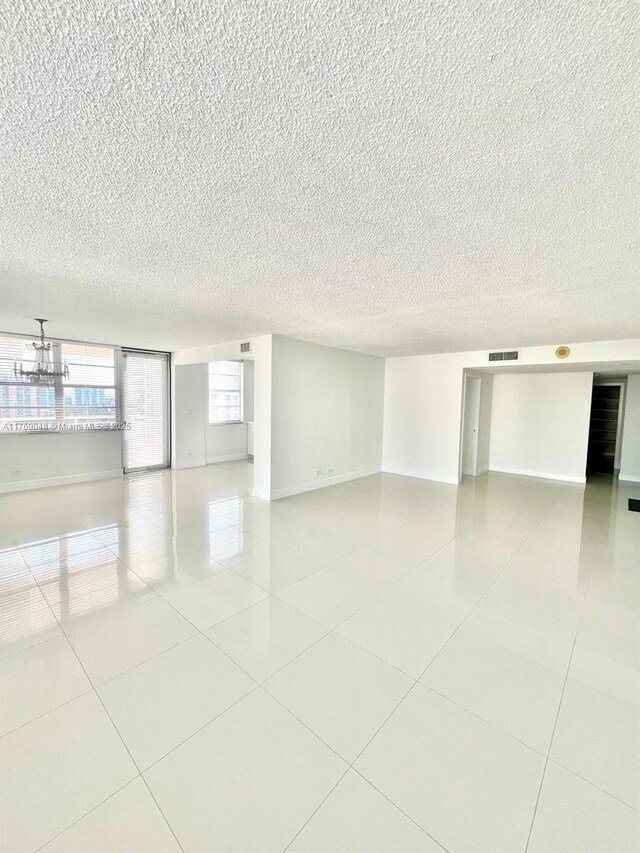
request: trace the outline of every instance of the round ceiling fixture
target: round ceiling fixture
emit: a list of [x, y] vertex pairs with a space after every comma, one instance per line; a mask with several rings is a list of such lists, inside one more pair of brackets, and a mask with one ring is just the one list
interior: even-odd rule
[[567, 358], [570, 354], [570, 348], [565, 345], [559, 347], [555, 350], [555, 354], [557, 358], [563, 359]]

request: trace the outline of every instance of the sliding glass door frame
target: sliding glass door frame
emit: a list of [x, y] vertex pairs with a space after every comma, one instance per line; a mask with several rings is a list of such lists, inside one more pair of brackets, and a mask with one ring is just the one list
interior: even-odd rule
[[172, 387], [171, 382], [171, 352], [127, 347], [122, 347], [117, 355], [118, 363], [117, 378], [120, 421], [126, 421], [126, 407], [125, 403], [126, 385], [126, 364], [127, 354], [136, 355], [146, 355], [165, 359], [166, 364], [165, 449], [163, 462], [155, 465], [135, 467], [127, 467], [127, 429], [122, 430], [122, 461], [124, 474], [166, 469], [171, 467], [171, 449], [172, 445], [171, 422]]

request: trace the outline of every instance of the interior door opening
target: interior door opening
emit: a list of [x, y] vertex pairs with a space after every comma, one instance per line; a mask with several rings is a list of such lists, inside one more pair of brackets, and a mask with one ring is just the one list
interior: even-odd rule
[[587, 474], [613, 474], [616, 467], [616, 453], [620, 420], [620, 409], [622, 388], [621, 384], [594, 384], [592, 392], [587, 460]]
[[169, 353], [122, 350], [123, 365], [122, 372], [123, 419], [127, 425], [123, 433], [123, 456], [125, 473], [151, 469], [166, 468], [169, 464]]
[[478, 472], [478, 438], [480, 415], [481, 379], [467, 375], [465, 379], [464, 399], [462, 456], [461, 473], [467, 475], [476, 476]]

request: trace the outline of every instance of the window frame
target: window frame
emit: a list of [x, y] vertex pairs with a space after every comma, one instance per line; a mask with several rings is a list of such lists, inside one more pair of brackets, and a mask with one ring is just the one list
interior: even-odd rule
[[[56, 377], [53, 384], [40, 387], [49, 387], [54, 389], [53, 420], [33, 421], [33, 428], [13, 429], [6, 429], [0, 426], [0, 436], [16, 436], [52, 434], [65, 434], [95, 432], [113, 432], [119, 422], [122, 409], [121, 394], [120, 347], [110, 344], [57, 338], [46, 336], [46, 341], [55, 345], [52, 349], [52, 362], [56, 370], [62, 370], [62, 345], [67, 344], [89, 347], [98, 347], [111, 350], [113, 354], [114, 385], [81, 384], [72, 382], [73, 376], [66, 384], [63, 377]], [[101, 424], [92, 424], [91, 428], [84, 428], [83, 422], [78, 422], [74, 419], [65, 417], [64, 388], [92, 388], [114, 390], [115, 406], [103, 408], [114, 408], [114, 417], [112, 422]], [[0, 331], [0, 339], [11, 338], [27, 343], [40, 341], [40, 336]], [[0, 387], [39, 387], [28, 382], [12, 381], [4, 381], [0, 379]], [[68, 425], [68, 429], [60, 429], [52, 425]], [[12, 408], [26, 408], [24, 407], [8, 407]], [[21, 419], [16, 418], [16, 423]]]
[[[208, 384], [208, 393], [207, 397], [208, 409], [208, 426], [240, 425], [245, 423], [244, 416], [244, 360], [240, 359], [217, 359], [214, 361], [209, 361], [207, 374]], [[233, 389], [234, 393], [239, 393], [239, 404], [240, 418], [232, 420], [212, 420], [211, 415], [212, 415], [211, 394], [212, 390], [220, 392], [228, 391], [232, 389], [212, 389], [211, 384], [211, 377], [212, 373], [211, 366], [219, 362], [234, 363], [239, 364], [239, 389]]]

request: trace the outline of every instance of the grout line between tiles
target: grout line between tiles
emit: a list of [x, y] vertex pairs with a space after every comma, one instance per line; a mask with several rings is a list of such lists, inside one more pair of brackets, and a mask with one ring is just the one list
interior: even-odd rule
[[[239, 699], [227, 708], [222, 711], [217, 715], [202, 726], [202, 727], [192, 734], [179, 744], [174, 747], [167, 753], [157, 760], [161, 761], [164, 757], [172, 752], [180, 746], [187, 740], [188, 740], [208, 725], [236, 704], [247, 696], [254, 692], [258, 689], [258, 686], [262, 686], [266, 681], [282, 669], [289, 665], [289, 664], [298, 657], [303, 654], [314, 645], [319, 642], [331, 633], [336, 632], [337, 627], [338, 628], [346, 621], [361, 610], [368, 606], [370, 603], [378, 598], [398, 583], [410, 573], [416, 569], [425, 562], [427, 561], [437, 554], [441, 550], [447, 546], [452, 541], [464, 531], [462, 530], [461, 531], [457, 531], [455, 535], [445, 543], [438, 549], [431, 554], [418, 564], [410, 568], [399, 578], [390, 585], [383, 588], [380, 592], [367, 602], [360, 607], [356, 609], [353, 613], [351, 613], [335, 626], [329, 629], [320, 637], [316, 640], [312, 644], [302, 651], [291, 660], [278, 669], [273, 673], [270, 674], [267, 679], [265, 679], [254, 687], [246, 694]], [[537, 528], [545, 517], [546, 517], [553, 507], [560, 499], [560, 494], [547, 509], [543, 514], [539, 520], [537, 525], [528, 532], [527, 535], [523, 541], [516, 549], [503, 568], [495, 578], [485, 592], [472, 608], [452, 633], [449, 637], [445, 643], [432, 659], [427, 666], [418, 679], [414, 679], [406, 673], [401, 673], [406, 676], [413, 679], [413, 682], [405, 694], [401, 699], [382, 724], [363, 748], [354, 761], [348, 766], [353, 768], [356, 773], [362, 777], [360, 778], [366, 779], [367, 784], [369, 784], [377, 790], [373, 784], [356, 769], [353, 765], [358, 759], [362, 753], [376, 736], [388, 720], [407, 697], [413, 689], [418, 681], [431, 665], [438, 655], [440, 655], [442, 651], [450, 641], [451, 639], [461, 626], [463, 624], [484, 598], [489, 591], [506, 570], [516, 554]], [[553, 732], [546, 758], [545, 769], [546, 772], [546, 767], [549, 762], [558, 764], [558, 762], [555, 762], [549, 757], [551, 749], [553, 739], [553, 735], [555, 735], [555, 730], [559, 716], [561, 708], [562, 703], [562, 699], [564, 695], [564, 690], [566, 686], [569, 674], [571, 662], [573, 656], [573, 652], [575, 648], [579, 625], [579, 621], [575, 632], [573, 644], [567, 667], [562, 693], [558, 706], [556, 714]], [[348, 767], [340, 778], [331, 789], [321, 802], [307, 819], [304, 824], [292, 839], [289, 843], [285, 849], [289, 848], [295, 839], [300, 833], [304, 827], [318, 810], [330, 795], [332, 792], [348, 772]], [[201, 630], [193, 626], [199, 635], [200, 634], [205, 637], [217, 649], [233, 662], [233, 664], [247, 674], [255, 684], [255, 679], [248, 673], [235, 661], [231, 657], [231, 656], [226, 653], [224, 649], [220, 648], [216, 643]], [[239, 615], [243, 612], [245, 612], [260, 603], [269, 600], [266, 598], [258, 602], [255, 602], [237, 613], [231, 615], [231, 616], [227, 617], [209, 628], [204, 630], [210, 630], [220, 624], [234, 618]], [[120, 737], [126, 750], [131, 754], [128, 749], [122, 737], [118, 731], [116, 726], [114, 725], [108, 712], [98, 693], [95, 687], [93, 689], [96, 694], [103, 705], [103, 709], [104, 708], [116, 731]], [[188, 624], [194, 625], [190, 621], [183, 616], [169, 601], [159, 594], [151, 587], [156, 596], [160, 598], [172, 607], [184, 620], [190, 623]], [[150, 660], [161, 655], [166, 651], [170, 651], [174, 648], [181, 645], [194, 637], [190, 637], [178, 643], [168, 649], [166, 649], [159, 653], [148, 658], [147, 660]], [[64, 635], [71, 648], [75, 655], [75, 650], [69, 640], [65, 629], [52, 611], [54, 618], [59, 625], [62, 631], [63, 637]], [[341, 559], [344, 557], [348, 556], [353, 553], [366, 547], [370, 543], [365, 543], [359, 545], [351, 551], [337, 559]], [[301, 721], [298, 721], [303, 725], [310, 731], [313, 735], [324, 743], [312, 729]], [[377, 658], [385, 663], [389, 666], [394, 666], [386, 661], [369, 651], [365, 649], [366, 652]], [[332, 564], [331, 562], [326, 566], [324, 566], [316, 570], [316, 572], [312, 572], [308, 577], [324, 569], [328, 569]], [[410, 523], [414, 519], [409, 519], [401, 525], [394, 529], [398, 530]], [[472, 526], [472, 524], [480, 520], [489, 513], [485, 513], [484, 516], [479, 516], [478, 519], [474, 519], [473, 523], [465, 528], [463, 529], [468, 531], [469, 526]], [[142, 665], [148, 661], [144, 661], [124, 672], [128, 672]], [[237, 575], [242, 578], [246, 581], [250, 583], [255, 583], [249, 580], [245, 577], [236, 572], [233, 573]], [[273, 597], [277, 597], [277, 595], [269, 592], [269, 590], [262, 590], [267, 593], [268, 597]], [[279, 702], [286, 711], [297, 719], [298, 719], [291, 711]], [[224, 566], [224, 564], [220, 564], [223, 568], [233, 572], [235, 570], [231, 567]], [[469, 713], [470, 713], [482, 720], [482, 718], [472, 712], [470, 712], [462, 706], [457, 706], [462, 708]], [[337, 634], [337, 636], [341, 636], [341, 638], [346, 640], [354, 645], [358, 645], [347, 638]], [[544, 771], [543, 773], [543, 777], [540, 784], [540, 788], [538, 792], [538, 798], [539, 800], [540, 791], [542, 788], [542, 783], [544, 779]], [[149, 599], [144, 601], [131, 607], [140, 606], [145, 603], [149, 603]], [[384, 793], [379, 791], [382, 796], [390, 802], [392, 802]], [[533, 825], [535, 818], [535, 810], [534, 813], [534, 817], [533, 817], [529, 834], [531, 835], [531, 829]], [[449, 701], [456, 705], [459, 704], [445, 696], [444, 698]], [[416, 822], [411, 819], [408, 815], [404, 815], [417, 826], [420, 826]], [[287, 550], [286, 546], [276, 546], [284, 551], [288, 551]], [[114, 796], [117, 791], [101, 802], [104, 802]], [[70, 702], [75, 700], [71, 699], [61, 705], [56, 707], [63, 707], [61, 706], [67, 704]], [[584, 594], [582, 608], [584, 608], [584, 602], [586, 598], [586, 589]], [[144, 782], [148, 789], [146, 781], [143, 774], [139, 773], [140, 776], [142, 776]], [[296, 606], [283, 602], [294, 609], [298, 610], [299, 609], [294, 607]], [[309, 616], [309, 614], [304, 613], [304, 611], [297, 611], [302, 613], [309, 618], [314, 618]], [[398, 809], [404, 814], [406, 814], [394, 803], [393, 802], [394, 807]], [[123, 787], [124, 788], [134, 780], [132, 779], [127, 782]], [[83, 818], [79, 818], [73, 823], [69, 825], [72, 826]], [[19, 653], [24, 650], [20, 649], [16, 652], [12, 652], [11, 654], [15, 654]], [[85, 673], [86, 675], [86, 669], [85, 671], [81, 661], [79, 661], [80, 665]], [[135, 574], [136, 574], [135, 570], [134, 570], [127, 566], [127, 568]], [[43, 643], [55, 638], [47, 638], [47, 639], [42, 641]], [[101, 803], [93, 807], [90, 812], [97, 808]], [[149, 788], [149, 791], [155, 802], [155, 798]], [[36, 578], [34, 578], [35, 582], [38, 587], [40, 586], [38, 583]], [[426, 685], [422, 685], [427, 689], [432, 690], [432, 688], [430, 688]], [[519, 740], [512, 735], [508, 735], [517, 741]], [[259, 584], [255, 584], [258, 588], [263, 589]], [[167, 823], [173, 834], [173, 830], [168, 822]], [[51, 607], [47, 601], [46, 603], [51, 611]], [[160, 810], [162, 815], [162, 812], [156, 800], [156, 804]], [[229, 498], [221, 498], [220, 501], [226, 500]], [[598, 787], [589, 782], [593, 787], [597, 788]], [[614, 796], [605, 791], [608, 796]], [[396, 667], [393, 667], [400, 672], [403, 670], [400, 670]], [[491, 725], [491, 724], [484, 720], [483, 720], [486, 724]], [[263, 687], [264, 691], [268, 693], [267, 689]], [[275, 697], [271, 697], [276, 701], [279, 701]], [[279, 591], [281, 592], [288, 587], [286, 587]], [[114, 679], [109, 679], [105, 684]], [[426, 508], [425, 512], [428, 512], [430, 510]], [[137, 768], [137, 764], [134, 760], [134, 764]], [[166, 822], [166, 818], [163, 813], [163, 817]], [[419, 828], [423, 831], [426, 831], [421, 827]], [[63, 834], [61, 833], [67, 830], [62, 830], [62, 832], [57, 834]], [[146, 584], [143, 578], [140, 579]], [[313, 535], [314, 531], [308, 535]], [[538, 803], [536, 800], [536, 810]], [[341, 760], [344, 761], [344, 759], [340, 756]], [[632, 808], [627, 804], [625, 803], [626, 806]], [[114, 676], [115, 679], [120, 676]], [[573, 773], [573, 771], [570, 771], [569, 768], [566, 769]], [[298, 557], [300, 555], [292, 555]], [[193, 582], [197, 584], [197, 580]], [[163, 528], [158, 528], [159, 531]], [[192, 635], [197, 637], [197, 634]], [[93, 683], [90, 678], [90, 683]], [[431, 691], [436, 693], [438, 691]], [[87, 694], [83, 693], [81, 696]], [[80, 698], [79, 696], [73, 698]], [[528, 748], [533, 749], [532, 746]], [[217, 572], [212, 575], [213, 577]], [[118, 791], [122, 790], [121, 787]], [[293, 553], [292, 551], [287, 553]], [[294, 581], [295, 584], [298, 581]], [[124, 609], [130, 609], [129, 607]], [[109, 613], [104, 615], [110, 615]], [[92, 691], [86, 691], [87, 693]], [[498, 731], [502, 731], [499, 728]], [[579, 774], [573, 774], [577, 776]], [[123, 672], [119, 674], [124, 674]], [[50, 713], [49, 711], [45, 713]], [[44, 716], [43, 714], [39, 716]], [[336, 750], [331, 750], [334, 752]], [[563, 766], [562, 764], [558, 766]], [[602, 790], [601, 788], [597, 790]], [[58, 837], [57, 835], [53, 837]], [[315, 620], [316, 622], [319, 620]], [[154, 765], [152, 764], [150, 767]], [[200, 580], [204, 579], [197, 579]], [[521, 741], [518, 742], [522, 743]], [[527, 746], [526, 744], [523, 745]], [[338, 753], [335, 754], [338, 755]]]
[[350, 770], [350, 766], [347, 766], [342, 774], [318, 804], [284, 848], [282, 849], [281, 853], [285, 853], [289, 849], [296, 839], [334, 791]]
[[[95, 687], [93, 690], [97, 698], [113, 728], [130, 758], [134, 766], [138, 772], [138, 776], [142, 777], [144, 783], [155, 802], [164, 820], [175, 839], [180, 849], [184, 853], [184, 849], [180, 843], [173, 829], [149, 788], [132, 753], [114, 722], [100, 695]], [[87, 678], [91, 681], [82, 662], [76, 652], [68, 638], [61, 624], [61, 628], [72, 650], [84, 672]], [[136, 776], [129, 780], [127, 784], [129, 784]], [[104, 798], [109, 799], [110, 797]]]
[[34, 722], [62, 708], [78, 699], [95, 691], [95, 688], [91, 682], [89, 682], [89, 688], [57, 705], [38, 715], [5, 732], [0, 735], [0, 740], [16, 732]]
[[240, 702], [258, 690], [261, 686], [255, 683], [252, 688], [195, 730], [181, 741], [173, 746], [165, 753], [147, 766], [141, 772], [141, 776], [148, 772], [148, 771], [182, 746], [220, 717], [225, 714]]
[[446, 647], [451, 640], [464, 624], [476, 610], [508, 568], [514, 559], [523, 547], [540, 525], [544, 519], [551, 510], [559, 498], [556, 498], [539, 520], [537, 524], [531, 529], [506, 562], [502, 569], [498, 573], [489, 586], [478, 600], [447, 639], [443, 645], [429, 662], [418, 678], [420, 680]]
[[581, 775], [574, 770], [549, 756], [547, 762], [549, 764], [559, 767], [587, 784], [591, 787], [612, 799], [615, 800], [621, 805], [639, 814], [640, 814], [640, 807], [634, 806], [627, 802], [622, 800], [611, 792], [597, 785], [592, 781]]
[[122, 791], [129, 785], [133, 783], [137, 779], [142, 777], [140, 773], [129, 780], [107, 797], [95, 805], [63, 829], [54, 835], [33, 851], [33, 853], [37, 853], [53, 841], [58, 838], [101, 806]]
[[542, 774], [533, 811], [526, 843], [524, 853], [528, 851], [536, 818], [541, 795], [553, 745], [553, 742], [561, 710], [572, 661], [583, 616], [586, 599], [591, 581], [592, 569], [590, 569], [588, 578], [583, 594], [579, 618], [577, 622], [570, 655], [567, 663], [564, 680], [550, 738]]
[[[184, 849], [180, 843], [173, 829], [156, 800], [141, 772], [137, 762], [131, 752], [118, 728], [114, 722], [94, 684], [93, 691], [87, 691], [86, 696], [90, 692], [94, 693], [98, 701], [102, 707], [113, 729], [117, 735], [137, 771], [137, 775], [128, 780], [127, 785], [137, 776], [141, 776], [162, 817], [176, 841], [180, 849], [184, 853]], [[70, 647], [85, 675], [91, 684], [93, 683], [81, 660], [69, 639], [63, 626], [57, 618], [54, 612], [54, 617], [58, 623]], [[94, 808], [102, 804], [98, 803]], [[64, 831], [70, 827], [67, 825]], [[112, 795], [104, 799], [109, 799]], [[49, 843], [50, 839], [45, 843]]]
[[447, 853], [450, 853], [449, 849], [447, 848], [406, 812], [398, 805], [394, 802], [369, 779], [360, 771], [356, 767], [352, 765], [351, 770], [359, 775], [362, 779], [379, 793], [385, 799], [431, 839]]

